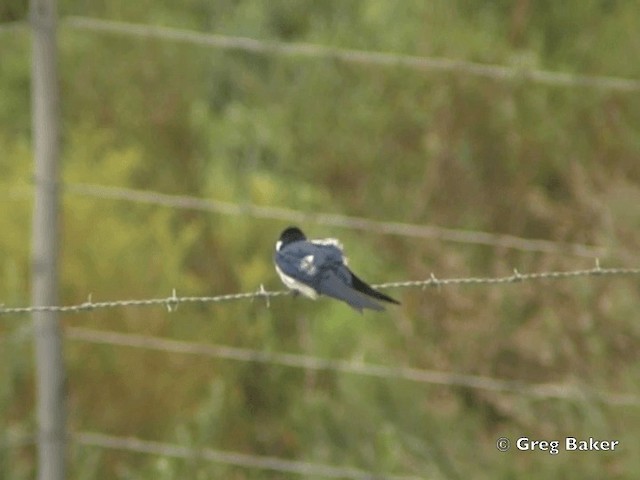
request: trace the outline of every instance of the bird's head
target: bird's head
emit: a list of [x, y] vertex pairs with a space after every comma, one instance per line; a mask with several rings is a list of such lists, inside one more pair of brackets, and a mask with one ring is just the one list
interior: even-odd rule
[[276, 251], [278, 251], [285, 246], [289, 244], [294, 242], [306, 240], [306, 237], [302, 231], [298, 228], [294, 226], [290, 226], [284, 230], [281, 234], [279, 239], [276, 243]]

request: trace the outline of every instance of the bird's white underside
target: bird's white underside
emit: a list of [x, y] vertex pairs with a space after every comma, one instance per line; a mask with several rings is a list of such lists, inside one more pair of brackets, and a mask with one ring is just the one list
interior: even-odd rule
[[318, 297], [318, 293], [313, 288], [306, 285], [294, 279], [283, 273], [276, 264], [275, 268], [282, 281], [289, 289], [297, 291], [309, 298], [316, 300]]

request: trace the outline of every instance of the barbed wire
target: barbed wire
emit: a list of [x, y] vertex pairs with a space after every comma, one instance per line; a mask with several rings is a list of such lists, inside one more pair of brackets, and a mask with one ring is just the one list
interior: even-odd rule
[[[77, 313], [101, 309], [124, 307], [143, 307], [163, 305], [171, 312], [177, 309], [178, 305], [184, 303], [214, 303], [261, 298], [265, 299], [268, 307], [270, 298], [291, 294], [291, 291], [267, 291], [262, 284], [256, 292], [235, 293], [212, 296], [194, 296], [178, 297], [174, 288], [170, 297], [161, 298], [121, 300], [94, 302], [91, 295], [85, 302], [73, 305], [57, 306], [42, 306], [6, 307], [0, 304], [0, 315], [33, 313], [40, 312]], [[513, 275], [498, 277], [473, 277], [438, 279], [433, 273], [429, 279], [416, 281], [400, 281], [377, 284], [371, 285], [377, 289], [400, 288], [415, 288], [438, 287], [453, 285], [496, 285], [543, 280], [557, 280], [588, 276], [623, 276], [640, 275], [640, 268], [602, 268], [596, 258], [596, 266], [590, 269], [567, 271], [554, 271], [531, 273], [521, 273], [514, 269]]]
[[609, 250], [604, 247], [573, 243], [556, 242], [547, 240], [525, 238], [511, 235], [447, 228], [437, 226], [373, 220], [362, 217], [327, 213], [314, 213], [286, 208], [269, 206], [259, 206], [247, 203], [236, 203], [183, 195], [174, 195], [151, 191], [83, 183], [63, 183], [63, 191], [70, 194], [156, 205], [168, 207], [212, 212], [233, 216], [249, 216], [257, 218], [304, 223], [313, 223], [370, 232], [420, 238], [428, 238], [446, 241], [536, 252], [570, 254], [583, 257], [594, 258], [605, 257]]
[[239, 50], [262, 54], [319, 58], [329, 58], [351, 63], [389, 67], [401, 67], [421, 71], [435, 71], [460, 73], [503, 81], [513, 81], [524, 80], [549, 86], [580, 87], [594, 88], [625, 92], [635, 92], [640, 90], [640, 80], [608, 76], [586, 75], [527, 68], [523, 66], [515, 67], [477, 63], [469, 61], [352, 49], [305, 43], [295, 43], [261, 40], [245, 37], [212, 34], [183, 29], [107, 20], [78, 16], [68, 16], [63, 19], [63, 24], [74, 29], [184, 42], [213, 48]]
[[530, 384], [520, 381], [500, 379], [478, 375], [421, 369], [412, 367], [380, 365], [358, 361], [324, 358], [310, 355], [259, 350], [248, 348], [183, 341], [150, 336], [76, 327], [70, 327], [65, 330], [65, 337], [71, 340], [99, 344], [151, 350], [167, 353], [187, 354], [219, 359], [272, 365], [309, 370], [337, 372], [397, 381], [401, 380], [424, 384], [429, 384], [515, 394], [538, 399], [559, 399], [579, 401], [595, 401], [614, 406], [640, 406], [640, 397], [634, 394], [601, 392], [574, 384], [548, 383], [542, 384]]
[[546, 280], [557, 280], [587, 276], [615, 276], [640, 275], [640, 268], [601, 268], [598, 259], [596, 259], [596, 266], [590, 269], [567, 271], [555, 271], [531, 273], [521, 273], [515, 268], [513, 275], [500, 277], [478, 277], [439, 279], [433, 276], [428, 280], [412, 281], [390, 282], [378, 285], [377, 288], [395, 288], [418, 287], [435, 286], [480, 284], [493, 285], [509, 283], [516, 283], [525, 281]]
[[245, 468], [257, 469], [311, 476], [318, 476], [328, 478], [341, 478], [359, 480], [369, 480], [373, 479], [388, 480], [419, 480], [424, 477], [408, 475], [385, 474], [344, 466], [337, 466], [282, 458], [219, 450], [207, 447], [193, 447], [147, 440], [131, 437], [123, 437], [91, 432], [78, 432], [71, 435], [71, 440], [78, 444], [89, 447], [95, 447], [178, 458], [201, 459], [213, 462]]
[[266, 291], [262, 285], [257, 292], [238, 293], [213, 296], [189, 297], [177, 297], [175, 288], [171, 296], [166, 298], [140, 299], [93, 302], [91, 294], [86, 302], [77, 305], [57, 306], [41, 306], [19, 307], [6, 308], [0, 305], [0, 315], [9, 314], [44, 312], [71, 313], [77, 313], [100, 309], [124, 307], [143, 307], [163, 305], [171, 312], [177, 309], [178, 305], [182, 303], [216, 303], [260, 297], [266, 298], [273, 297], [290, 294], [292, 292], [286, 291]]

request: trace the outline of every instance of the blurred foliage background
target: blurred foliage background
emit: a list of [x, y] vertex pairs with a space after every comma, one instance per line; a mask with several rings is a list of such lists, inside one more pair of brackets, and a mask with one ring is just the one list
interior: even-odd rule
[[[189, 29], [199, 32], [468, 61], [579, 74], [640, 78], [640, 9], [636, 2], [609, 0], [534, 1], [414, 0], [190, 0], [186, 1], [60, 0], [59, 42], [63, 132], [63, 182], [126, 187], [250, 204], [266, 205], [603, 246], [602, 266], [637, 266], [640, 243], [640, 98], [638, 93], [585, 86], [542, 85], [523, 77], [507, 82], [460, 72], [441, 72], [301, 56], [253, 53], [73, 28], [63, 21], [71, 15]], [[429, 478], [635, 478], [639, 469], [640, 408], [589, 401], [564, 400], [371, 378], [93, 344], [69, 339], [67, 343], [69, 429], [102, 433]], [[339, 302], [278, 297], [267, 309], [263, 301], [181, 306], [174, 314], [158, 309], [122, 309], [63, 316], [64, 328], [80, 327], [483, 376], [529, 383], [566, 383], [604, 392], [640, 394], [640, 285], [637, 278], [591, 278], [490, 287], [389, 291], [404, 304], [383, 314], [359, 315]], [[273, 244], [286, 222], [177, 209], [80, 195], [70, 190], [63, 194], [60, 303], [80, 303], [91, 293], [93, 300], [164, 297], [175, 287], [180, 295], [206, 295], [281, 288], [271, 262]], [[30, 39], [27, 26], [0, 31], [0, 303], [28, 305], [31, 198]], [[311, 236], [340, 236], [355, 270], [371, 282], [448, 277], [508, 275], [516, 268], [521, 272], [591, 268], [595, 260], [564, 253], [540, 253], [323, 227], [311, 223], [300, 225]], [[285, 473], [84, 447], [70, 443], [70, 478], [288, 478]], [[10, 316], [0, 320], [0, 433], [30, 433], [35, 429], [33, 359], [28, 316]], [[499, 436], [554, 440], [569, 436], [619, 440], [620, 450], [610, 453], [497, 452], [495, 441]], [[34, 446], [0, 448], [0, 477], [14, 480], [34, 477]], [[27, 20], [25, 2], [10, 0], [0, 6], [2, 23]]]

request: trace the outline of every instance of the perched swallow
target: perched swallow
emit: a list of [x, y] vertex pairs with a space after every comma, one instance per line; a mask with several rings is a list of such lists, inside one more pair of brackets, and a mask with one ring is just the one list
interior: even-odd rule
[[396, 300], [375, 290], [360, 279], [347, 267], [342, 245], [335, 239], [307, 240], [303, 232], [298, 227], [289, 227], [283, 231], [276, 245], [274, 257], [275, 267], [278, 274], [287, 287], [310, 298], [315, 299], [320, 295], [326, 295], [345, 302], [355, 309], [361, 312], [366, 308], [379, 311], [385, 308], [373, 299], [399, 304]]

